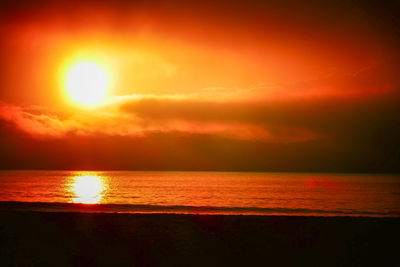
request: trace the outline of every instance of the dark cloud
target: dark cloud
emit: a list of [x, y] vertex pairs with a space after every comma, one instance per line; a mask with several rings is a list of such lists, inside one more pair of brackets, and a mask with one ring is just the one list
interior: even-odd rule
[[[159, 131], [150, 131], [143, 135], [109, 135], [102, 132], [100, 127], [90, 134], [73, 131], [56, 138], [36, 138], [20, 129], [11, 121], [3, 120], [1, 126], [2, 168], [112, 169], [165, 170], [300, 171], [382, 172], [400, 172], [398, 165], [400, 158], [400, 122], [398, 117], [400, 106], [400, 99], [396, 90], [388, 93], [361, 98], [343, 98], [299, 99], [280, 101], [238, 102], [210, 102], [187, 100], [146, 99], [127, 102], [121, 107], [123, 114], [137, 117], [151, 125], [168, 125], [170, 121], [190, 121], [202, 125], [211, 121], [222, 124], [239, 123], [258, 126], [269, 131], [275, 138], [262, 140], [255, 138], [232, 138], [237, 128], [230, 129], [230, 134], [221, 136], [215, 132], [196, 133], [189, 128], [184, 131], [169, 130]], [[308, 133], [314, 133], [313, 138], [286, 142], [276, 136], [289, 138], [298, 135], [293, 129], [302, 129]]]
[[266, 143], [247, 140], [233, 140], [208, 135], [186, 134], [155, 134], [143, 137], [111, 137], [101, 136], [95, 137], [73, 136], [63, 139], [36, 139], [2, 124], [0, 141], [2, 146], [0, 153], [1, 162], [0, 167], [4, 169], [91, 169], [164, 170], [241, 171], [322, 171], [345, 172], [396, 172], [400, 171], [397, 163], [400, 159], [398, 141], [385, 149], [381, 146], [339, 146], [335, 143], [316, 141], [312, 141], [289, 144]]

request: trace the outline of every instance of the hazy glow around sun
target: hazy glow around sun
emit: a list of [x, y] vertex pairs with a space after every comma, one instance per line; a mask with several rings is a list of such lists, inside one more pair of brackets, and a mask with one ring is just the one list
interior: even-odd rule
[[107, 90], [109, 86], [109, 75], [105, 69], [101, 66], [93, 62], [82, 62], [84, 61], [73, 64], [67, 72], [66, 79], [66, 86], [67, 92], [70, 98], [75, 102], [81, 105], [86, 106], [94, 106], [100, 103], [106, 94]]

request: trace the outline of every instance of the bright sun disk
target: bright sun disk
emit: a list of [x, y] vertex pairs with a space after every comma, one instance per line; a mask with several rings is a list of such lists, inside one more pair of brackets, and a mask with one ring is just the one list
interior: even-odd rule
[[71, 67], [68, 72], [66, 78], [66, 87], [70, 98], [75, 102], [81, 105], [86, 106], [93, 106], [99, 104], [105, 96], [109, 83], [109, 76], [105, 69], [98, 64], [91, 62], [79, 62]]

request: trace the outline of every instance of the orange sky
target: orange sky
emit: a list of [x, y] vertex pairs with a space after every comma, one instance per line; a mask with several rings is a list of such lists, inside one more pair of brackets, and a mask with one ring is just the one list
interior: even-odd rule
[[[201, 3], [185, 3], [178, 1], [83, 1], [79, 4], [62, 1], [19, 1], [1, 6], [0, 79], [0, 141], [4, 146], [2, 168], [78, 168], [248, 170], [367, 170], [363, 162], [370, 162], [377, 171], [392, 171], [400, 153], [391, 144], [398, 144], [399, 121], [395, 115], [399, 108], [398, 37], [398, 21], [393, 4], [351, 2], [343, 4], [310, 2], [299, 4], [293, 2], [233, 1], [212, 1]], [[65, 92], [63, 76], [67, 65], [84, 59], [94, 59], [104, 65], [113, 79], [103, 106], [87, 109], [70, 102]], [[95, 157], [89, 153], [80, 161], [74, 158], [85, 149], [100, 151]], [[31, 149], [36, 149], [40, 159], [32, 159]], [[304, 155], [310, 155], [310, 160], [305, 160]]]

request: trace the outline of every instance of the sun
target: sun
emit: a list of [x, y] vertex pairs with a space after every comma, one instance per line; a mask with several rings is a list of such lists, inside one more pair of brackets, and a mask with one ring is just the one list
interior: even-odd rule
[[67, 73], [65, 83], [68, 94], [71, 100], [83, 106], [90, 107], [95, 106], [101, 103], [106, 94], [107, 90], [109, 86], [109, 75], [105, 68], [98, 64], [94, 62], [86, 62], [82, 61], [75, 64], [71, 66]]

